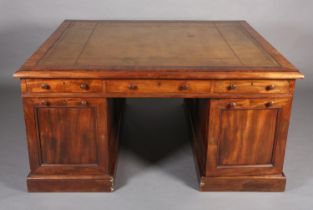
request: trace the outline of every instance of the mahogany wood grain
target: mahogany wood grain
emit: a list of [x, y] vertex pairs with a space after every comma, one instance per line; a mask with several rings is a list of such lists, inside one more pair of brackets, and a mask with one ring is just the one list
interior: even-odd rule
[[27, 178], [27, 186], [29, 192], [110, 192], [114, 190], [113, 185], [113, 179], [111, 175], [42, 175], [30, 174]]
[[249, 165], [272, 164], [272, 156], [275, 137], [276, 119], [278, 112], [276, 109], [261, 109], [257, 110], [249, 109], [235, 109], [237, 110], [230, 109], [228, 110], [222, 111], [221, 115], [220, 136], [218, 147], [218, 166]]
[[[288, 116], [290, 107], [289, 100], [280, 101], [280, 105], [276, 105], [276, 108], [282, 106], [281, 115], [275, 118], [277, 126], [268, 127], [282, 133], [277, 134], [277, 142], [273, 143], [267, 142], [269, 144], [255, 147], [259, 139], [249, 138], [249, 143], [237, 144], [236, 140], [232, 141], [234, 137], [240, 139], [247, 132], [242, 132], [234, 131], [233, 127], [241, 128], [241, 123], [247, 123], [244, 127], [257, 125], [272, 121], [259, 120], [262, 122], [248, 122], [242, 117], [235, 125], [231, 124], [228, 126], [224, 127], [225, 132], [229, 132], [231, 138], [226, 138], [228, 144], [220, 144], [222, 143], [213, 144], [207, 141], [213, 140], [211, 136], [212, 131], [206, 130], [202, 131], [200, 120], [204, 115], [205, 121], [204, 120], [205, 129], [219, 126], [209, 123], [219, 123], [214, 116], [218, 111], [211, 112], [216, 109], [216, 103], [223, 104], [225, 109], [228, 110], [227, 103], [223, 100], [214, 102], [207, 100], [200, 103], [199, 99], [186, 99], [187, 108], [190, 118], [193, 143], [193, 149], [196, 167], [200, 185], [200, 191], [267, 191], [280, 192], [285, 190], [286, 178], [282, 171], [282, 166], [287, 133], [288, 121], [284, 122]], [[231, 159], [230, 163], [222, 163], [219, 159], [220, 155], [225, 155]], [[261, 108], [261, 100], [252, 102], [251, 108]], [[247, 102], [240, 103], [237, 99], [236, 103], [240, 104], [238, 110], [242, 108], [247, 109], [249, 106]], [[274, 137], [267, 134], [261, 139], [264, 141], [271, 141]], [[224, 136], [217, 136], [214, 140], [219, 141], [225, 140]], [[267, 164], [269, 159], [275, 162], [276, 166], [272, 164]], [[251, 154], [250, 149], [256, 149], [256, 154]], [[203, 149], [205, 145], [209, 148], [207, 150]], [[256, 128], [253, 132], [259, 132]], [[219, 154], [218, 151], [219, 151], [225, 154]], [[237, 112], [231, 108], [232, 112]]]
[[118, 93], [138, 95], [142, 94], [165, 93], [172, 94], [170, 93], [179, 94], [188, 94], [193, 93], [200, 94], [211, 93], [211, 81], [203, 81], [199, 80], [197, 81], [175, 80], [112, 80], [106, 82], [106, 91], [109, 93]]
[[123, 97], [165, 97], [188, 98], [210, 98], [233, 97], [241, 98], [262, 97], [291, 97], [293, 89], [293, 80], [82, 80], [78, 79], [74, 80], [50, 79], [31, 79], [26, 79], [26, 86], [23, 93], [23, 97], [37, 97], [46, 96], [53, 97], [68, 96], [72, 97], [77, 96], [110, 97], [120, 98]]
[[[208, 176], [225, 175], [250, 175], [257, 174], [261, 175], [282, 173], [283, 160], [289, 122], [290, 110], [291, 99], [283, 98], [281, 99], [233, 99], [211, 100], [210, 105], [210, 114], [208, 130], [208, 153], [205, 174]], [[272, 102], [271, 106], [267, 105]], [[233, 103], [233, 106], [229, 106]]]
[[265, 69], [258, 71], [248, 71], [241, 68], [233, 67], [230, 69], [223, 67], [213, 69], [209, 71], [201, 68], [193, 69], [189, 69], [183, 68], [179, 70], [174, 70], [169, 68], [163, 71], [157, 70], [142, 71], [136, 70], [106, 70], [102, 70], [95, 66], [89, 66], [90, 70], [84, 70], [68, 69], [65, 71], [61, 69], [57, 70], [36, 70], [35, 66], [32, 70], [20, 70], [15, 73], [13, 77], [22, 78], [43, 78], [41, 79], [50, 78], [71, 78], [75, 79], [79, 78], [88, 79], [100, 79], [98, 78], [107, 79], [290, 79], [288, 80], [297, 79], [303, 79], [305, 76], [298, 72], [289, 71], [287, 68], [286, 72], [276, 71], [273, 69]]
[[106, 100], [101, 99], [83, 98], [85, 99], [69, 98], [30, 98], [24, 100], [25, 117], [28, 135], [29, 150], [31, 159], [31, 173], [38, 174], [88, 174], [93, 173], [100, 174], [108, 172], [108, 137], [106, 112], [107, 106]]
[[42, 93], [40, 92], [49, 93], [54, 93], [52, 92], [60, 93], [64, 92], [73, 93], [82, 93], [86, 92], [90, 93], [97, 92], [103, 92], [103, 81], [99, 80], [84, 80], [80, 79], [70, 80], [59, 80], [45, 79], [41, 80], [27, 79], [26, 82], [26, 87], [29, 92], [36, 93]]
[[118, 142], [125, 98], [185, 98], [191, 129], [194, 155], [201, 191], [284, 191], [286, 182], [283, 166], [292, 101], [295, 88], [295, 80], [305, 77], [296, 68], [245, 21], [124, 21], [66, 20], [21, 67], [13, 76], [20, 78], [26, 128], [30, 167], [30, 172], [26, 182], [30, 192], [113, 191], [118, 155]]
[[237, 176], [215, 177], [200, 177], [200, 191], [246, 191], [281, 192], [285, 190], [286, 184], [286, 177], [282, 173], [277, 175], [252, 176]]
[[97, 164], [97, 159], [96, 124], [94, 119], [96, 118], [94, 109], [83, 108], [79, 107], [70, 107], [64, 108], [47, 106], [37, 109], [37, 113], [38, 125], [40, 125], [39, 135], [41, 152], [42, 164]]
[[213, 88], [215, 93], [224, 93], [228, 92], [237, 93], [281, 93], [289, 93], [290, 87], [289, 82], [286, 80], [223, 80], [221, 81], [215, 81], [214, 84]]

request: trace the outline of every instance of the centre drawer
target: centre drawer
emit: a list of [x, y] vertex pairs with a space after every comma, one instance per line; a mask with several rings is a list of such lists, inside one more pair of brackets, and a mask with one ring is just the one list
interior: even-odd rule
[[68, 80], [54, 79], [56, 80], [49, 79], [31, 80], [31, 79], [26, 81], [27, 86], [27, 90], [32, 93], [60, 93], [65, 92], [72, 93], [97, 92], [101, 92], [103, 89], [103, 82], [100, 80], [96, 80], [76, 79]]
[[211, 81], [199, 80], [141, 80], [110, 80], [106, 82], [106, 89], [107, 93], [126, 93], [130, 95], [143, 94], [177, 94], [192, 93], [203, 94], [211, 92]]

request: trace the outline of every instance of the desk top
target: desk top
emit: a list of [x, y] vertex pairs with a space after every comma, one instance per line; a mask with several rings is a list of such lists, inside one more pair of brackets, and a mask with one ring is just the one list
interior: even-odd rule
[[236, 78], [283, 78], [292, 79], [304, 76], [249, 25], [244, 21], [90, 21], [66, 20], [61, 25], [50, 37], [24, 64], [14, 76], [24, 78], [49, 78], [53, 77], [72, 78], [146, 78], [171, 78], [182, 79], [187, 78], [200, 79], [204, 78], [211, 79]]

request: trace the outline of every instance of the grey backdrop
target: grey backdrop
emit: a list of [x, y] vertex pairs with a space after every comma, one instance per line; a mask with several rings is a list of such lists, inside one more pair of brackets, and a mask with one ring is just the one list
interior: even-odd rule
[[[313, 76], [311, 67], [313, 63], [313, 0], [307, 0], [214, 0], [99, 0], [0, 0], [0, 153], [0, 209], [133, 209], [270, 209], [313, 209], [313, 144], [312, 140], [313, 122]], [[305, 80], [298, 81], [289, 134], [285, 166], [285, 171], [288, 179], [286, 193], [201, 193], [196, 190], [197, 183], [181, 100], [177, 99], [137, 99], [129, 100], [124, 125], [117, 179], [118, 189], [113, 193], [26, 193], [25, 178], [28, 172], [27, 152], [18, 81], [12, 78], [12, 74], [23, 62], [47, 37], [60, 23], [64, 19], [178, 19], [201, 20], [226, 20], [245, 19], [305, 74]], [[153, 123], [148, 125], [144, 120], [148, 120]]]

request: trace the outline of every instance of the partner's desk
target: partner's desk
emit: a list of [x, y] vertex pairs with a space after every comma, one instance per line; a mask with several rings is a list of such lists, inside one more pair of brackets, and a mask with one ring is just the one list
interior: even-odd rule
[[114, 186], [114, 177], [117, 161], [119, 128], [124, 98], [133, 97], [185, 98], [193, 136], [193, 148], [199, 177], [200, 191], [284, 191], [286, 180], [283, 170], [283, 165], [291, 108], [295, 85], [295, 79], [303, 78], [302, 74], [250, 26], [245, 21], [85, 21], [69, 20], [64, 22], [14, 75], [20, 79], [26, 126], [30, 165], [31, 170], [27, 180], [29, 191], [112, 191]]

